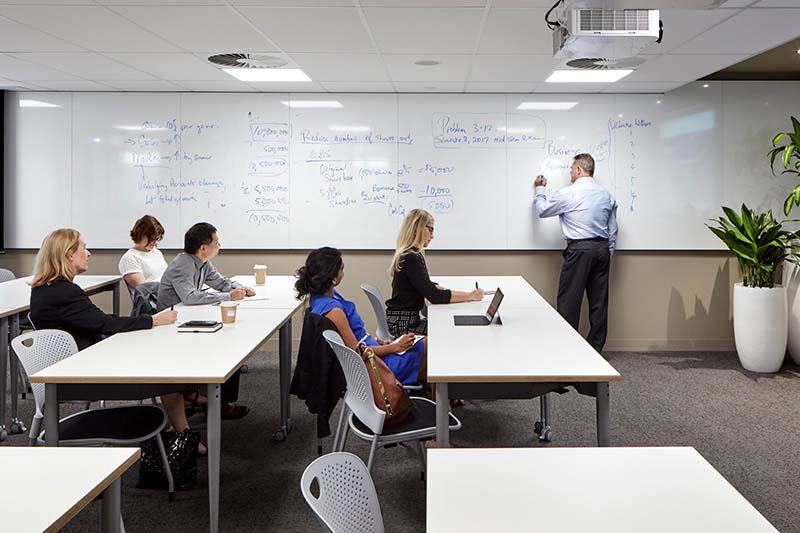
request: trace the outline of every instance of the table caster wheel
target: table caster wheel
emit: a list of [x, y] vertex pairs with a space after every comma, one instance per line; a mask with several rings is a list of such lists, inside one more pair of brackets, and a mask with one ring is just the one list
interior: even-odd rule
[[275, 441], [279, 442], [283, 442], [286, 438], [286, 434], [284, 430], [282, 429], [281, 429], [273, 433], [272, 437]]
[[542, 442], [551, 442], [552, 440], [552, 430], [549, 428], [543, 430], [539, 437], [539, 441]]
[[538, 420], [537, 420], [534, 425], [534, 433], [538, 435], [539, 434], [541, 434], [543, 427], [542, 421]]
[[5, 429], [1, 429], [3, 430], [0, 430], [0, 441], [4, 441], [7, 439], [8, 435], [7, 431]]
[[23, 432], [27, 430], [26, 429], [22, 424], [16, 422], [12, 422], [10, 425], [9, 430], [11, 434], [18, 434]]

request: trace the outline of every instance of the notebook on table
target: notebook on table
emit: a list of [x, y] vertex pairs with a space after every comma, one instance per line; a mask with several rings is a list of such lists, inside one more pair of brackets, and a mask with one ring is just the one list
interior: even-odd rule
[[191, 320], [178, 325], [177, 330], [179, 332], [208, 333], [212, 333], [217, 331], [222, 328], [222, 323], [214, 320]]

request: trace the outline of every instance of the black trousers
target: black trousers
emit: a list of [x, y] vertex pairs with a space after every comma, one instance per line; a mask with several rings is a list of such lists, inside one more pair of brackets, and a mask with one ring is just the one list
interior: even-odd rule
[[587, 340], [592, 347], [601, 353], [607, 337], [608, 313], [608, 285], [611, 259], [607, 240], [586, 240], [582, 241], [570, 241], [563, 253], [563, 262], [559, 282], [557, 301], [557, 309], [561, 316], [577, 330], [579, 325], [583, 296], [586, 292], [589, 306], [590, 331]]

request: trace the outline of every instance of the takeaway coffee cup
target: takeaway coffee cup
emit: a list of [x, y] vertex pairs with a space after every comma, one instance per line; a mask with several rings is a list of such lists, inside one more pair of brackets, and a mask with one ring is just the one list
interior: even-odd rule
[[265, 265], [256, 264], [254, 267], [255, 281], [256, 285], [265, 285], [266, 281], [267, 266]]
[[238, 304], [237, 302], [229, 301], [224, 301], [220, 303], [221, 314], [222, 316], [222, 323], [227, 324], [234, 323], [236, 320], [236, 316]]

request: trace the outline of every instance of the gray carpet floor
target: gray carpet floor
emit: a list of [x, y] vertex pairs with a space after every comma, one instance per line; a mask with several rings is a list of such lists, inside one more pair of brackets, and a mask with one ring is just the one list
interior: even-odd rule
[[[800, 369], [789, 362], [778, 375], [758, 375], [742, 370], [735, 353], [712, 352], [620, 353], [607, 353], [608, 360], [621, 372], [625, 380], [611, 385], [612, 444], [616, 446], [693, 446], [781, 532], [800, 532], [798, 505], [800, 495], [800, 419], [797, 406]], [[277, 354], [262, 351], [249, 361], [250, 372], [242, 376], [241, 400], [253, 410], [244, 420], [223, 422], [221, 531], [236, 532], [282, 531], [289, 532], [321, 531], [299, 492], [299, 479], [306, 465], [316, 457], [315, 419], [295, 397], [292, 405], [294, 429], [285, 443], [272, 442], [271, 434], [278, 424]], [[451, 438], [455, 447], [591, 446], [595, 444], [595, 401], [571, 391], [553, 400], [554, 441], [540, 445], [531, 429], [538, 413], [538, 400], [476, 401], [455, 409], [465, 427]], [[178, 493], [175, 502], [169, 503], [165, 492], [135, 489], [137, 470], [136, 466], [123, 476], [123, 514], [128, 532], [207, 532], [208, 503], [205, 460], [201, 460], [199, 485], [190, 492]], [[388, 532], [420, 532], [425, 530], [425, 485], [420, 479], [419, 464], [412, 448], [397, 447], [379, 451], [374, 476]], [[99, 504], [94, 502], [71, 521], [64, 531], [74, 532], [99, 531]], [[347, 448], [365, 459], [369, 448], [351, 436]], [[33, 407], [30, 399], [21, 403], [24, 420], [30, 420]], [[3, 445], [24, 445], [28, 436], [13, 435]], [[22, 464], [18, 472], [3, 472], [4, 483], [13, 483], [13, 475], [26, 475]], [[454, 513], [458, 505], [458, 487], [453, 488]], [[569, 482], [565, 480], [538, 480], [546, 483]]]

